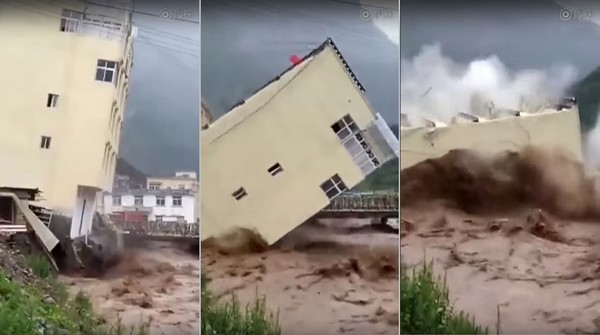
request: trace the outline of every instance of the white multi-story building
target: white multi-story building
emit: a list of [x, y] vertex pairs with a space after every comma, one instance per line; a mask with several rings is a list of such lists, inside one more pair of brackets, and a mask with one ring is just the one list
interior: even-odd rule
[[105, 213], [114, 217], [120, 217], [127, 221], [151, 221], [174, 222], [183, 222], [192, 223], [196, 221], [195, 210], [196, 204], [195, 195], [191, 190], [177, 189], [132, 189], [128, 190], [115, 190], [112, 194], [106, 193], [104, 196], [104, 209]]

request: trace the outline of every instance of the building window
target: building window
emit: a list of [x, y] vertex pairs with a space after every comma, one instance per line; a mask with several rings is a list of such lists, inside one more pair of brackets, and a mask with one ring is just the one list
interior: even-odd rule
[[112, 204], [115, 206], [120, 206], [121, 204], [121, 197], [119, 196], [113, 196], [112, 200]]
[[57, 106], [57, 101], [59, 96], [55, 94], [48, 94], [47, 103], [47, 107], [49, 107], [53, 108]]
[[80, 32], [81, 22], [83, 18], [83, 13], [71, 10], [63, 9], [62, 12], [62, 16], [60, 24], [60, 32], [72, 32], [76, 33]]
[[347, 190], [346, 186], [338, 174], [336, 174], [328, 180], [321, 184], [320, 187], [330, 200]]
[[135, 196], [134, 199], [134, 205], [139, 206], [139, 205], [143, 205], [143, 197], [141, 196]]
[[97, 63], [96, 79], [97, 81], [108, 82], [112, 83], [117, 73], [117, 62], [99, 59]]
[[159, 183], [150, 183], [149, 185], [149, 189], [155, 190], [160, 189], [161, 184]]
[[185, 185], [184, 184], [180, 184], [178, 185], [179, 189], [184, 190], [185, 189]]
[[338, 121], [331, 126], [331, 128], [336, 134], [340, 140], [344, 140], [355, 133], [359, 131], [358, 127], [350, 115], [348, 114]]
[[47, 136], [42, 136], [41, 139], [40, 147], [44, 149], [49, 149], [51, 144], [51, 137]]
[[159, 206], [165, 206], [165, 197], [161, 196], [156, 198], [156, 205]]
[[235, 199], [239, 201], [240, 200], [246, 196], [247, 196], [247, 194], [246, 190], [242, 187], [232, 193], [232, 195]]
[[267, 171], [273, 176], [277, 175], [278, 173], [283, 172], [283, 170], [282, 166], [278, 163], [277, 163], [273, 165]]
[[173, 206], [182, 206], [182, 197], [180, 196], [174, 196], [173, 199]]

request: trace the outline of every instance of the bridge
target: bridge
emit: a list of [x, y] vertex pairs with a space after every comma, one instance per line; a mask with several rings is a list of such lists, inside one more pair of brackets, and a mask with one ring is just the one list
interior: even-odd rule
[[[366, 218], [379, 219], [398, 218], [399, 204], [399, 194], [396, 192], [371, 192], [355, 193], [347, 192], [333, 199], [329, 205], [314, 216], [317, 218]], [[191, 243], [199, 241], [199, 223], [161, 222], [147, 222], [142, 224], [135, 222], [114, 222], [115, 226], [123, 232], [123, 238], [125, 242], [153, 241], [189, 242]]]

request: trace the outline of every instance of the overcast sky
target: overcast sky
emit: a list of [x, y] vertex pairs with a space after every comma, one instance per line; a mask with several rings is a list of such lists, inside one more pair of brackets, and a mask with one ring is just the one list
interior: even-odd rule
[[[202, 0], [202, 94], [217, 115], [221, 115], [240, 99], [247, 98], [252, 92], [286, 68], [291, 54], [304, 55], [328, 38], [332, 37], [367, 90], [367, 96], [376, 110], [391, 124], [398, 123], [398, 54], [410, 58], [418, 54], [423, 45], [439, 43], [445, 56], [459, 62], [468, 62], [472, 59], [497, 55], [509, 69], [545, 68], [558, 64], [572, 64], [582, 77], [600, 64], [600, 26], [589, 20], [561, 18], [562, 5], [549, 0], [506, 1], [462, 1], [402, 0], [400, 18], [400, 35], [397, 29], [398, 21], [393, 12], [378, 8], [393, 8], [398, 5], [389, 0], [336, 1], [330, 0], [308, 0], [300, 2], [287, 2], [271, 0]], [[174, 17], [198, 20], [198, 1], [180, 0], [161, 4], [139, 3], [136, 9], [159, 14], [166, 8], [172, 16], [162, 19], [148, 15], [136, 15], [134, 19], [138, 30], [135, 46], [134, 65], [121, 151], [122, 156], [144, 171], [153, 174], [170, 174], [179, 169], [198, 169], [199, 138], [199, 24], [176, 21]], [[580, 7], [579, 16], [592, 6], [580, 1], [574, 5]], [[366, 8], [372, 16], [366, 20], [360, 16]], [[573, 0], [558, 0], [561, 4], [573, 6]], [[600, 19], [596, 13], [592, 18]]]
[[161, 4], [153, 2], [137, 2], [136, 11], [155, 15], [134, 14], [134, 24], [137, 28], [138, 34], [134, 41], [134, 58], [121, 147], [121, 155], [136, 167], [146, 173], [154, 175], [171, 175], [177, 170], [191, 170], [198, 171], [199, 153], [199, 44], [200, 39], [199, 24], [182, 21], [199, 21], [199, 5], [197, 0], [178, 0]]

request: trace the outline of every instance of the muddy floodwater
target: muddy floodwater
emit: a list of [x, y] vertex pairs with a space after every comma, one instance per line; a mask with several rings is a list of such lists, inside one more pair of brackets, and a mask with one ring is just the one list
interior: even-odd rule
[[137, 325], [143, 322], [151, 321], [150, 335], [175, 334], [199, 334], [199, 256], [188, 252], [169, 243], [160, 244], [156, 243], [144, 248], [125, 250], [122, 261], [101, 278], [89, 278], [60, 276], [73, 294], [82, 291], [88, 295], [96, 311], [110, 321], [116, 321], [119, 316], [125, 325]]
[[[389, 335], [398, 333], [398, 235], [377, 232], [368, 227], [369, 220], [321, 220], [301, 226], [286, 236], [280, 244], [262, 252], [227, 254], [202, 246], [202, 268], [211, 280], [209, 287], [215, 295], [228, 300], [233, 292], [244, 304], [254, 302], [257, 296], [266, 296], [268, 308], [274, 313], [278, 313], [283, 335], [319, 334], [325, 335], [342, 334], [356, 335], [371, 334]], [[256, 248], [235, 248], [247, 250]]]

